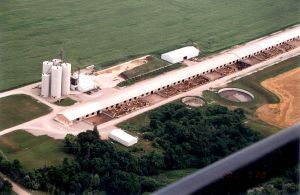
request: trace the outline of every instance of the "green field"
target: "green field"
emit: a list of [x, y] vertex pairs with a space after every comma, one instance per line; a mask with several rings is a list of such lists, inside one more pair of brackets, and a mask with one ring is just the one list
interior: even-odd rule
[[2, 155], [11, 161], [15, 159], [18, 159], [26, 170], [32, 170], [36, 168], [41, 168], [47, 165], [47, 166], [52, 165], [56, 165], [60, 164], [65, 157], [72, 157], [63, 151], [63, 144], [62, 140], [55, 140], [47, 136], [35, 136], [23, 130], [19, 130], [2, 136], [0, 136], [0, 150]]
[[195, 168], [189, 168], [187, 169], [175, 170], [171, 171], [167, 171], [156, 176], [152, 176], [152, 178], [156, 180], [160, 183], [162, 187], [165, 186], [170, 185], [170, 184], [175, 182], [182, 178], [187, 176], [197, 171], [197, 169]]
[[258, 72], [235, 81], [226, 85], [229, 87], [235, 87], [245, 89], [250, 92], [254, 95], [254, 99], [251, 101], [246, 103], [242, 103], [232, 102], [220, 97], [217, 93], [209, 91], [205, 91], [203, 96], [206, 101], [210, 103], [215, 103], [231, 107], [239, 107], [243, 108], [246, 112], [248, 120], [248, 125], [254, 129], [258, 130], [264, 134], [267, 135], [277, 132], [279, 128], [270, 125], [260, 120], [255, 116], [255, 112], [257, 108], [265, 104], [275, 103], [279, 103], [279, 98], [274, 94], [264, 88], [260, 84], [261, 82], [267, 79], [275, 76], [300, 66], [300, 56], [292, 58]]
[[67, 98], [60, 100], [54, 103], [57, 105], [60, 106], [70, 106], [76, 103], [76, 101], [70, 98]]
[[52, 109], [45, 105], [39, 102], [35, 99], [27, 95], [19, 94], [17, 95], [13, 95], [1, 98], [0, 99], [0, 131], [7, 128], [29, 121], [33, 119], [49, 113]]
[[67, 60], [73, 64], [73, 68], [94, 64], [101, 68], [111, 65], [116, 62], [143, 55], [159, 53], [187, 45], [193, 44], [201, 49], [204, 54], [217, 51], [261, 36], [300, 22], [300, 0], [262, 0], [256, 1], [246, 0], [216, 1], [206, 0], [164, 1], [154, 0], [150, 1], [144, 0], [133, 0], [129, 1], [117, 0], [86, 1], [74, 0], [59, 0], [55, 1], [45, 0], [36, 1], [32, 0], [1, 0], [0, 5], [0, 52], [0, 91], [35, 81], [40, 80], [41, 64], [43, 60], [56, 57], [60, 49], [64, 49]]
[[148, 62], [142, 65], [137, 67], [130, 70], [128, 70], [122, 73], [122, 74], [126, 79], [130, 79], [136, 77], [150, 72], [166, 66], [171, 64], [167, 62], [154, 57], [151, 57], [151, 60]]

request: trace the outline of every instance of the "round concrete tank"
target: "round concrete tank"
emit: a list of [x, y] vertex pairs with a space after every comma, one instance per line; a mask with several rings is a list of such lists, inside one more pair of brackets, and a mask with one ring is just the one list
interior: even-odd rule
[[65, 96], [69, 94], [70, 90], [70, 85], [71, 69], [71, 64], [69, 63], [63, 63], [61, 64], [62, 70], [62, 91], [61, 91], [63, 96]]
[[56, 99], [60, 98], [61, 96], [61, 89], [62, 73], [62, 67], [60, 66], [52, 66], [51, 73], [51, 97], [52, 97]]
[[62, 60], [60, 59], [54, 59], [52, 60], [53, 64], [53, 65], [57, 66], [61, 64], [62, 62]]
[[50, 89], [50, 75], [48, 74], [42, 74], [42, 78], [41, 91], [41, 96], [44, 97], [49, 97]]
[[42, 70], [42, 74], [50, 74], [51, 72], [51, 67], [53, 66], [53, 62], [49, 61], [44, 61], [43, 64]]

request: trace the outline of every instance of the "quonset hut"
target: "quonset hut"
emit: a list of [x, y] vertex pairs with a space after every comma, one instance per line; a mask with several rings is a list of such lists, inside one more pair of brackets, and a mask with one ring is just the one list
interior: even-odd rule
[[165, 53], [161, 55], [161, 59], [162, 59], [169, 62], [173, 64], [178, 63], [185, 60], [195, 57], [197, 57], [199, 54], [199, 50], [196, 48], [192, 46], [188, 46], [176, 50]]
[[127, 87], [107, 96], [103, 96], [95, 101], [79, 105], [63, 111], [57, 114], [56, 120], [66, 125], [71, 125], [75, 122], [91, 117], [118, 106], [121, 104], [135, 100], [140, 97], [144, 97], [174, 85], [191, 80], [196, 77], [233, 64], [250, 57], [272, 49], [273, 48], [300, 38], [300, 26], [298, 26], [263, 38], [256, 41], [253, 41], [247, 44], [220, 54], [191, 66], [179, 70], [173, 73], [171, 77], [166, 77], [162, 75], [152, 79], [147, 85], [141, 84]]

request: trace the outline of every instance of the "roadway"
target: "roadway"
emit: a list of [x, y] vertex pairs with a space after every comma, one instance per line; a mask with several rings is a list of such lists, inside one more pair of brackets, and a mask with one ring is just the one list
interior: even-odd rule
[[[157, 103], [141, 109], [121, 117], [107, 122], [97, 126], [102, 138], [107, 138], [108, 133], [119, 123], [129, 119], [143, 113], [161, 106], [168, 103], [186, 96], [200, 96], [203, 91], [223, 86], [228, 83], [250, 74], [254, 73], [268, 67], [295, 56], [300, 55], [300, 47], [260, 63], [243, 70], [224, 77], [188, 91], [158, 102]], [[70, 127], [66, 127], [53, 120], [57, 113], [66, 108], [67, 107], [61, 107], [48, 102], [41, 97], [32, 93], [32, 88], [38, 84], [33, 84], [24, 87], [1, 93], [0, 97], [4, 97], [4, 96], [22, 93], [25, 94], [30, 95], [35, 98], [39, 101], [47, 105], [53, 109], [51, 113], [24, 123], [4, 130], [0, 132], [0, 136], [1, 135], [20, 129], [26, 130], [34, 135], [43, 135], [45, 134], [56, 139], [63, 139], [65, 135], [70, 133], [75, 135], [88, 129], [92, 129], [94, 127], [92, 125], [85, 122], [81, 122], [77, 124]], [[134, 87], [142, 87], [152, 82], [152, 78], [135, 84], [134, 83]], [[172, 71], [159, 76], [159, 77], [170, 76], [175, 72]], [[111, 93], [102, 94], [104, 92], [100, 92], [101, 95], [109, 97]], [[174, 71], [180, 71], [179, 69]]]

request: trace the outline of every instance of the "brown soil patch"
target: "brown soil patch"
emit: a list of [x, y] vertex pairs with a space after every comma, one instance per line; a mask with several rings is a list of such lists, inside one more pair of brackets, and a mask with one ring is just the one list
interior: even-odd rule
[[182, 99], [182, 102], [187, 105], [193, 107], [202, 107], [204, 105], [204, 101], [198, 97], [186, 97]]
[[86, 118], [86, 122], [87, 122], [91, 124], [95, 124], [99, 125], [101, 124], [109, 121], [113, 119], [108, 116], [104, 114], [101, 114], [87, 119]]
[[148, 56], [144, 56], [140, 58], [139, 58], [123, 63], [109, 68], [96, 72], [96, 75], [100, 75], [114, 73], [116, 75], [118, 75], [127, 70], [130, 70], [134, 68], [142, 65], [146, 63], [150, 60], [151, 60], [151, 56], [147, 55]]
[[291, 126], [296, 123], [300, 121], [300, 67], [279, 75], [273, 78], [268, 79], [262, 82], [261, 85], [275, 94], [280, 98], [280, 104], [270, 104], [264, 105], [258, 108], [256, 112], [257, 116], [264, 121], [271, 124], [284, 128]]
[[0, 139], [0, 143], [3, 145], [12, 152], [16, 152], [20, 150], [20, 148], [16, 145], [8, 140], [6, 139], [8, 138], [4, 138], [4, 137]]
[[143, 98], [144, 99], [150, 103], [150, 105], [156, 104], [157, 103], [163, 100], [164, 100], [166, 99], [162, 97], [157, 94], [152, 94], [150, 95], [149, 95]]

